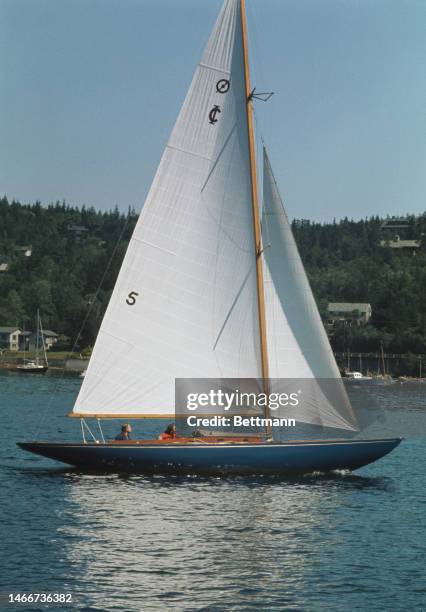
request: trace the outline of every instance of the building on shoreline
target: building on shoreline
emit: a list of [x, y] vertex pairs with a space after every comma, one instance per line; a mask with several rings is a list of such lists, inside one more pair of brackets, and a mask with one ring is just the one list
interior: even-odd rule
[[[50, 349], [55, 345], [59, 338], [58, 334], [50, 330], [43, 330], [40, 332], [40, 336], [43, 336], [44, 345], [46, 350]], [[36, 332], [32, 332], [29, 337], [29, 350], [32, 351], [37, 350], [37, 348], [41, 348], [36, 346], [37, 342], [37, 336]], [[39, 341], [40, 345], [41, 343], [40, 339]]]
[[[37, 336], [36, 332], [23, 331], [18, 326], [4, 326], [0, 328], [0, 349], [3, 349], [11, 351], [18, 351], [27, 350], [34, 351], [41, 347], [41, 341], [39, 341], [40, 346], [36, 347], [37, 341]], [[44, 330], [39, 333], [43, 335], [44, 345], [47, 351], [55, 345], [59, 338], [58, 334], [50, 330]]]
[[372, 308], [370, 303], [329, 303], [327, 307], [327, 328], [331, 330], [340, 325], [353, 325], [360, 326], [365, 325], [370, 321], [372, 314]]
[[0, 349], [6, 349], [12, 351], [18, 351], [20, 348], [20, 338], [22, 331], [17, 327], [3, 326], [5, 327], [0, 327]]

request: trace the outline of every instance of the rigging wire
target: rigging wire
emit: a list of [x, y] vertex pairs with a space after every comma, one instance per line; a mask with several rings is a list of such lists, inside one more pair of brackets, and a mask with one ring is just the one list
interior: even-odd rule
[[[249, 3], [249, 9], [251, 20], [251, 38], [256, 59], [253, 65], [253, 73], [257, 82], [268, 87], [273, 83], [267, 79], [262, 60], [262, 54], [260, 49], [259, 38], [257, 34], [256, 23], [260, 23], [255, 14], [254, 3]], [[263, 159], [263, 149], [266, 148], [265, 126], [260, 117], [260, 113], [258, 113], [253, 100], [252, 102], [255, 127], [256, 141], [256, 153], [257, 159]], [[263, 189], [262, 191], [262, 213], [261, 218], [264, 225], [262, 228], [262, 244], [263, 251], [271, 247], [271, 241], [270, 220], [264, 209], [265, 205], [263, 198]], [[277, 336], [273, 333], [273, 346], [269, 345], [271, 350], [269, 356], [274, 362], [276, 371], [278, 368], [278, 357]], [[273, 329], [276, 329], [277, 315], [276, 309], [274, 301], [272, 301], [271, 322]], [[264, 180], [264, 160], [262, 164], [257, 164], [258, 174], [262, 173], [262, 181], [258, 175], [259, 185], [262, 185]], [[279, 193], [275, 178], [272, 171], [270, 167], [274, 182]], [[270, 290], [267, 283], [264, 290]], [[284, 210], [283, 201], [280, 194], [281, 203]], [[269, 167], [269, 158], [267, 164]]]
[[[259, 35], [257, 25], [260, 21], [257, 11], [258, 10], [253, 1], [247, 4], [248, 12], [248, 16], [250, 20], [249, 36], [250, 40], [250, 47], [254, 50], [250, 55], [250, 64], [253, 77], [252, 81], [261, 89], [267, 88], [267, 89], [273, 85], [273, 80], [269, 75], [265, 65], [262, 59], [264, 56], [262, 49], [261, 36]], [[256, 122], [259, 124], [260, 137], [264, 145], [264, 139], [262, 135], [262, 130], [260, 130], [260, 122], [255, 109], [255, 105], [253, 105]], [[263, 125], [263, 134], [265, 134], [265, 125]]]
[[84, 443], [86, 443], [86, 438], [84, 432], [84, 427], [85, 427], [87, 431], [88, 431], [95, 443], [99, 443], [99, 442], [95, 437], [90, 428], [86, 422], [84, 418], [83, 418], [81, 419], [80, 419]]
[[[251, 55], [251, 69], [254, 76], [254, 81], [264, 86], [269, 86], [270, 82], [267, 77], [262, 57], [260, 38], [258, 34], [256, 24], [260, 22], [256, 13], [254, 3], [249, 3], [248, 10], [250, 21], [250, 41], [254, 52]], [[257, 110], [253, 100], [252, 102], [255, 127], [256, 153], [256, 158], [259, 160], [263, 159], [263, 148], [266, 148], [264, 132], [264, 123], [261, 122], [260, 115]], [[261, 205], [261, 219], [264, 219], [265, 227], [265, 244], [262, 243], [262, 251], [270, 247], [270, 234], [267, 216], [263, 214], [264, 205], [262, 192], [260, 199]], [[263, 164], [257, 164], [258, 184], [263, 185]]]

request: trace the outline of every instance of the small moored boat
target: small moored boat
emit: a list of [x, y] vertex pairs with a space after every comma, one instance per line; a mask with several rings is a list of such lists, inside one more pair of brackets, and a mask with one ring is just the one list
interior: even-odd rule
[[343, 378], [345, 382], [360, 382], [371, 381], [373, 380], [372, 376], [368, 376], [364, 375], [360, 372], [356, 371], [346, 371]]
[[[26, 360], [24, 351], [24, 362], [12, 368], [13, 371], [21, 373], [45, 373], [48, 369], [48, 363], [44, 338], [43, 330], [39, 313], [37, 310], [36, 323], [35, 350], [35, 360]], [[40, 358], [40, 353], [43, 353], [43, 358]]]
[[43, 365], [35, 361], [27, 361], [23, 364], [17, 365], [14, 369], [14, 371], [25, 373], [45, 373], [48, 369], [48, 365]]

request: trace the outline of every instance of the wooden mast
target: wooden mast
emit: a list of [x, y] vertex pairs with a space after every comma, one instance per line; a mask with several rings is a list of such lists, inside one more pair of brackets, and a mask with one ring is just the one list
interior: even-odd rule
[[[257, 178], [255, 146], [253, 114], [252, 102], [250, 99], [251, 90], [248, 55], [247, 26], [245, 4], [245, 0], [240, 0], [242, 33], [246, 98], [246, 109], [248, 136], [252, 203], [256, 264], [258, 303], [259, 325], [261, 348], [261, 361], [264, 392], [269, 394], [269, 370], [267, 348], [265, 306], [263, 274], [262, 259], [261, 255], [262, 251], [262, 242], [259, 205], [258, 199]], [[264, 414], [267, 419], [270, 415], [270, 411], [267, 405], [264, 409]], [[266, 432], [269, 436], [271, 432], [271, 427], [266, 427]]]

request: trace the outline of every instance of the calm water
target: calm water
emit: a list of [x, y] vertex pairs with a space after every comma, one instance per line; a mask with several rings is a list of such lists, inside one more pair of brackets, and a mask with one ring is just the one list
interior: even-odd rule
[[[0, 489], [2, 494], [0, 592], [71, 592], [74, 602], [70, 608], [61, 603], [56, 609], [145, 611], [158, 610], [349, 610], [426, 610], [425, 563], [426, 442], [422, 439], [409, 439], [388, 457], [352, 475], [317, 476], [294, 479], [230, 478], [224, 479], [152, 477], [82, 474], [16, 449], [15, 441], [33, 438], [39, 428], [39, 438], [80, 439], [79, 423], [63, 417], [70, 409], [81, 382], [79, 378], [0, 373], [0, 412], [2, 420], [0, 454]], [[426, 431], [426, 385], [408, 384], [374, 390], [380, 403], [390, 406], [394, 417], [401, 423], [408, 419], [419, 433]], [[40, 610], [44, 607], [3, 604], [5, 610]]]

